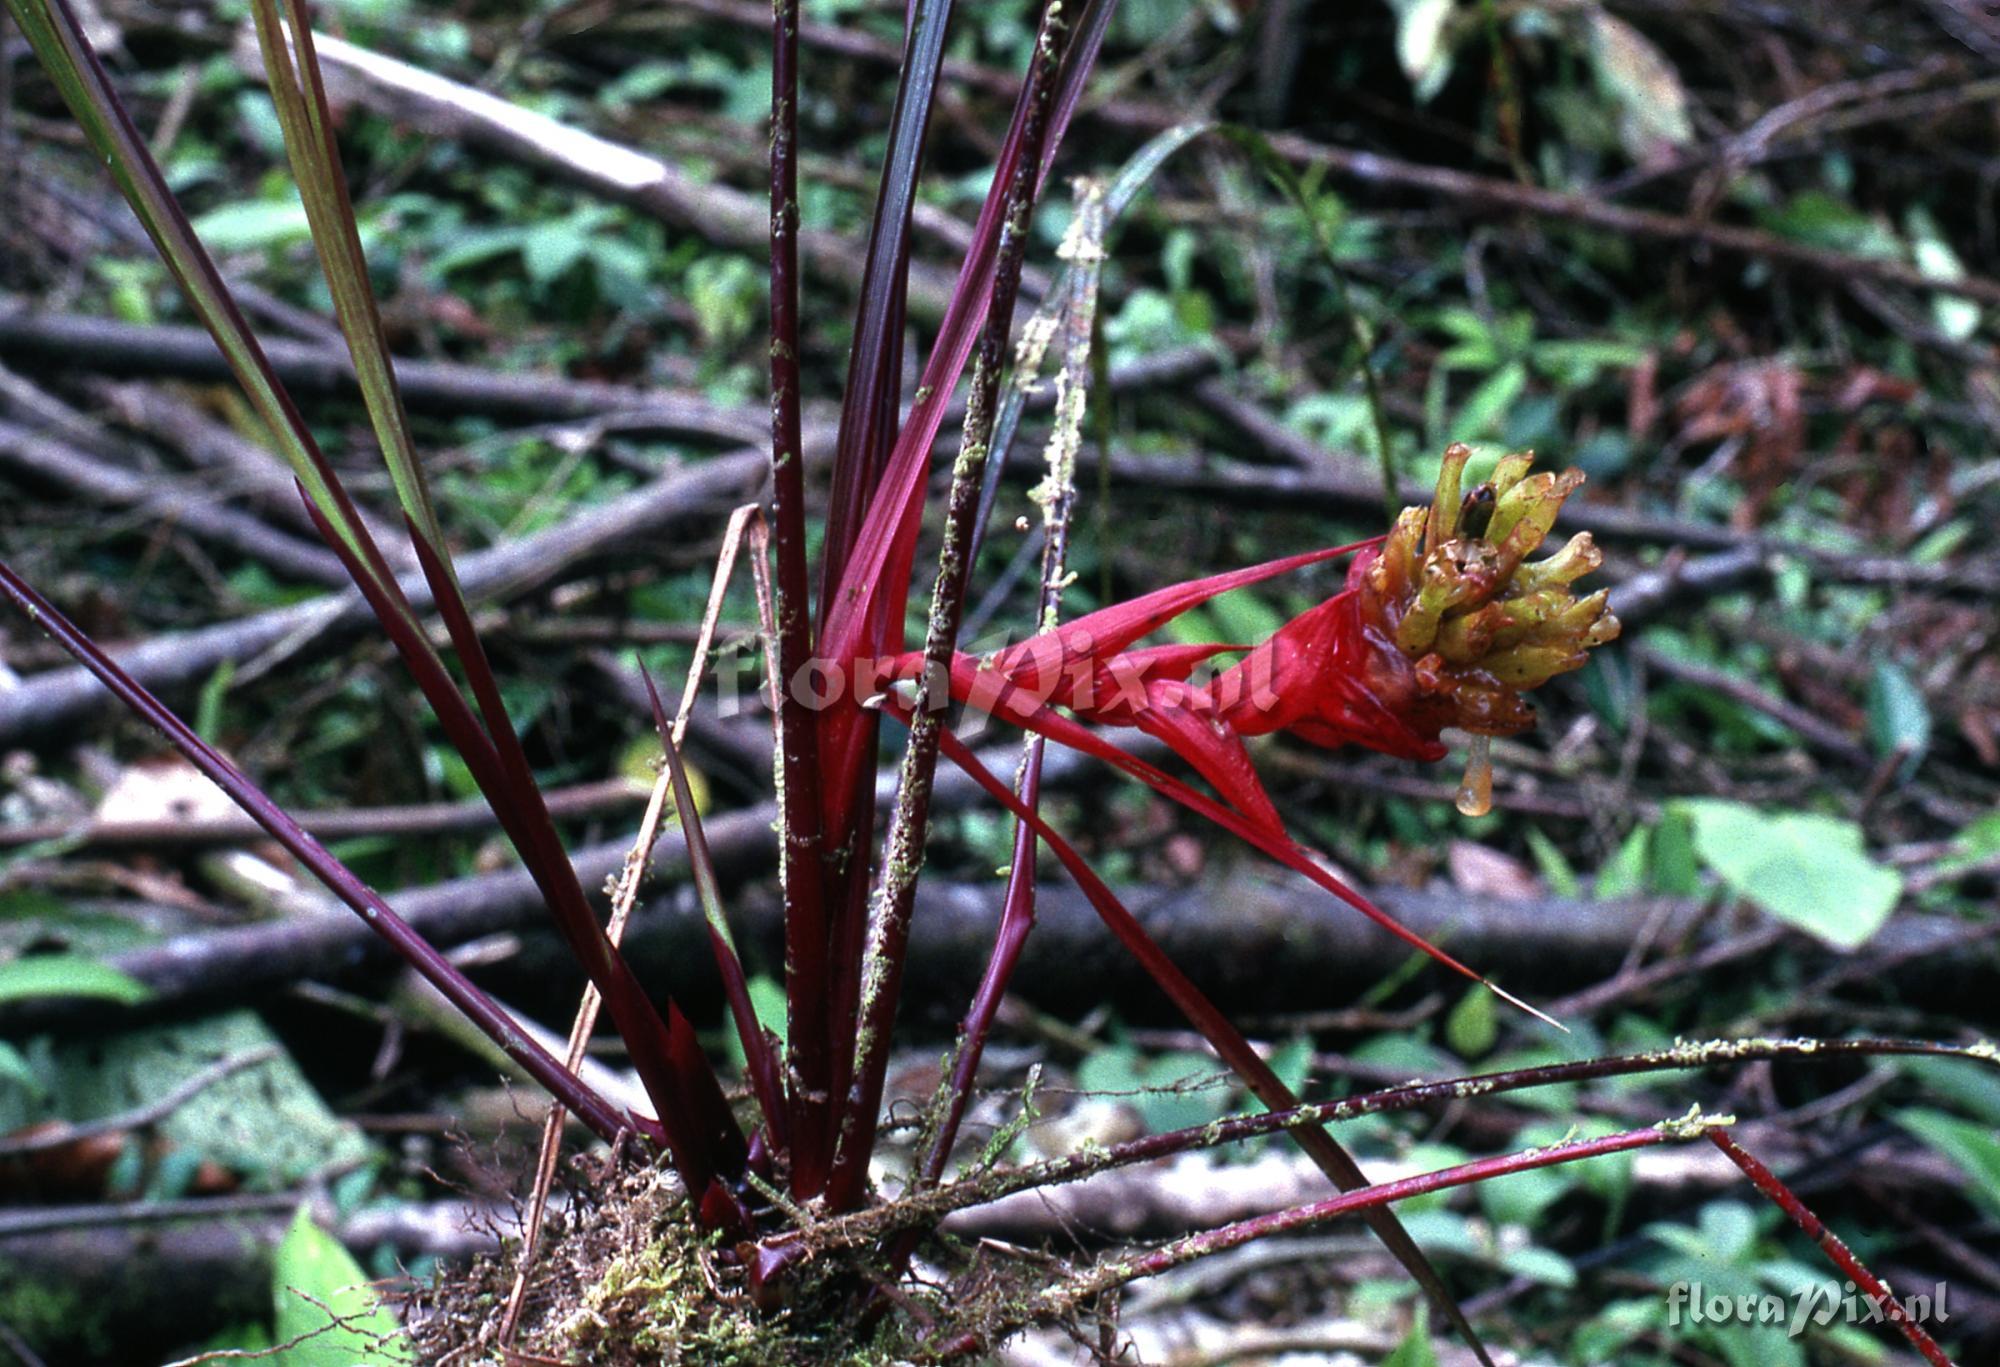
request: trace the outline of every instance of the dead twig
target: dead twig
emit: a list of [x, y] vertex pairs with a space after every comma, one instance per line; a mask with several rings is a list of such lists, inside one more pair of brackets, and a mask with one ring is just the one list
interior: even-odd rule
[[[738, 508], [728, 522], [684, 689], [667, 743], [678, 749], [684, 739], [740, 547], [748, 535], [770, 675], [776, 688], [777, 670], [768, 653], [775, 629], [772, 619], [768, 542], [759, 504]], [[503, 1352], [512, 1346], [525, 1303], [541, 1230], [555, 1176], [566, 1113], [560, 1101], [551, 1101], [545, 1119], [515, 1278], [499, 1326], [497, 1341]], [[621, 943], [659, 840], [672, 782], [672, 766], [664, 764], [652, 789], [644, 816], [613, 889], [606, 935], [615, 948]], [[603, 1002], [595, 983], [586, 986], [571, 1027], [565, 1056], [566, 1066], [574, 1070], [581, 1064]]]

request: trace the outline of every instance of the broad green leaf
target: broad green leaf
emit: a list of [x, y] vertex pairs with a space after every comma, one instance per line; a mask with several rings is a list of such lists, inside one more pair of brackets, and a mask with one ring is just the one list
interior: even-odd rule
[[1698, 1217], [1698, 1231], [1711, 1255], [1723, 1261], [1735, 1262], [1747, 1260], [1754, 1251], [1757, 1221], [1756, 1213], [1746, 1205], [1733, 1201], [1713, 1201], [1702, 1207]]
[[1456, 339], [1455, 343], [1441, 351], [1437, 359], [1438, 366], [1448, 370], [1462, 369], [1487, 370], [1496, 367], [1502, 359], [1502, 349], [1487, 319], [1469, 308], [1448, 307], [1439, 311], [1434, 320], [1436, 325]]
[[1249, 644], [1264, 640], [1282, 628], [1285, 618], [1253, 589], [1239, 589], [1216, 597], [1207, 604], [1208, 613], [1220, 631], [1220, 637], [1209, 638]]
[[1648, 861], [1651, 832], [1646, 827], [1638, 827], [1629, 833], [1615, 854], [1600, 867], [1592, 891], [1597, 900], [1614, 900], [1637, 896], [1645, 892], [1645, 878]]
[[217, 1332], [198, 1346], [201, 1353], [227, 1353], [250, 1354], [265, 1353], [274, 1346], [268, 1326], [256, 1323], [244, 1323], [231, 1326]]
[[451, 237], [452, 247], [430, 259], [426, 267], [427, 276], [432, 282], [443, 285], [448, 277], [456, 271], [483, 264], [491, 260], [524, 250], [529, 230], [517, 226], [484, 230], [457, 230]]
[[365, 1273], [341, 1244], [314, 1224], [303, 1207], [276, 1252], [272, 1277], [276, 1341], [283, 1343], [303, 1338], [274, 1357], [280, 1367], [350, 1367], [358, 1363], [372, 1364], [413, 1362], [414, 1356], [394, 1317], [381, 1304]]
[[[1590, 1163], [1576, 1163], [1526, 1170], [1479, 1183], [1476, 1192], [1481, 1209], [1497, 1224], [1516, 1225], [1532, 1230], [1540, 1226], [1548, 1208], [1581, 1185]], [[1566, 1117], [1529, 1125], [1517, 1133], [1510, 1147], [1520, 1148], [1550, 1146], [1579, 1136], [1579, 1131]], [[1599, 1127], [1599, 1133], [1609, 1132], [1608, 1127]]]
[[1939, 1111], [1922, 1108], [1910, 1108], [1894, 1115], [1897, 1122], [1956, 1164], [1970, 1178], [1970, 1195], [1990, 1210], [2000, 1211], [2000, 1139], [1991, 1125], [1980, 1121], [1968, 1121]]
[[2000, 1130], [2000, 1072], [1991, 1063], [1964, 1058], [1904, 1057], [1894, 1061], [1899, 1070], [1921, 1081], [1934, 1095], [1948, 1099], [1957, 1106]]
[[1148, 1064], [1142, 1074], [1147, 1091], [1132, 1100], [1154, 1132], [1160, 1132], [1202, 1125], [1223, 1115], [1229, 1108], [1233, 1087], [1217, 1078], [1218, 1062], [1207, 1055], [1188, 1052], [1166, 1054]]
[[1602, 339], [1554, 340], [1536, 343], [1531, 350], [1535, 368], [1566, 387], [1580, 387], [1594, 383], [1604, 369], [1629, 369], [1642, 363], [1650, 350], [1645, 344]]
[[34, 927], [34, 933], [46, 935], [69, 914], [69, 903], [47, 891], [30, 887], [12, 889], [0, 894], [0, 922], [24, 922], [41, 923]]
[[1111, 1094], [1140, 1112], [1150, 1129], [1157, 1132], [1203, 1124], [1220, 1116], [1227, 1109], [1232, 1089], [1212, 1082], [1218, 1065], [1209, 1056], [1190, 1053], [1173, 1053], [1149, 1059], [1125, 1044], [1096, 1051], [1078, 1067], [1077, 1084], [1084, 1091]]
[[1898, 873], [1873, 861], [1864, 850], [1861, 827], [1850, 821], [1806, 813], [1767, 814], [1747, 805], [1719, 800], [1700, 800], [1676, 804], [1693, 819], [1694, 848], [1704, 864], [1734, 892], [1754, 902], [1775, 917], [1841, 949], [1854, 949], [1867, 941], [1884, 923], [1901, 895], [1902, 881]]
[[[1573, 1168], [1533, 1168], [1478, 1183], [1477, 1194], [1481, 1209], [1495, 1222], [1535, 1228], [1547, 1209], [1573, 1189], [1578, 1179]], [[1546, 1139], [1559, 1140], [1563, 1132], [1559, 1129], [1554, 1131], [1539, 1131]]]
[[205, 741], [212, 745], [219, 743], [227, 695], [235, 674], [235, 662], [225, 659], [210, 675], [200, 689], [194, 726], [197, 734]]
[[143, 1000], [150, 994], [147, 988], [127, 975], [93, 959], [70, 955], [36, 955], [0, 962], [0, 1002], [46, 997], [93, 997], [130, 1005]]
[[1391, 1354], [1382, 1360], [1382, 1367], [1438, 1367], [1439, 1359], [1430, 1341], [1427, 1318], [1419, 1313], [1408, 1335]]
[[1481, 987], [1476, 986], [1464, 994], [1445, 1021], [1445, 1039], [1453, 1050], [1467, 1060], [1475, 1059], [1489, 1052], [1497, 1041], [1498, 1031], [1494, 994]]
[[306, 211], [296, 197], [280, 201], [253, 201], [224, 205], [193, 220], [196, 233], [213, 251], [226, 253], [274, 249], [309, 240], [310, 230]]
[[1588, 1362], [1622, 1361], [1621, 1352], [1636, 1339], [1655, 1330], [1665, 1313], [1662, 1297], [1616, 1301], [1580, 1327], [1569, 1342], [1572, 1360]]
[[730, 348], [747, 335], [755, 322], [760, 296], [761, 278], [745, 257], [702, 257], [689, 268], [685, 280], [686, 296], [694, 311], [698, 329], [705, 342], [717, 348]]
[[1560, 897], [1575, 898], [1581, 895], [1581, 885], [1574, 868], [1558, 846], [1539, 827], [1529, 826], [1524, 830], [1524, 838], [1535, 861], [1538, 870], [1552, 892]]
[[1871, 675], [1867, 701], [1867, 712], [1870, 737], [1878, 753], [1885, 757], [1899, 753], [1904, 756], [1899, 772], [1905, 780], [1914, 773], [1927, 751], [1932, 736], [1932, 721], [1927, 701], [1907, 673], [1896, 663], [1886, 658], [1877, 661]]
[[530, 280], [538, 286], [547, 286], [567, 273], [584, 255], [590, 244], [590, 226], [574, 217], [534, 226], [527, 231], [520, 246], [523, 266]]
[[1115, 21], [1121, 39], [1139, 45], [1151, 44], [1166, 36], [1188, 13], [1192, 7], [1191, 0], [1144, 0], [1139, 4], [1121, 5], [1116, 13]]
[[1144, 1084], [1141, 1074], [1142, 1064], [1138, 1052], [1129, 1045], [1118, 1044], [1097, 1049], [1081, 1061], [1076, 1071], [1076, 1086], [1084, 1093], [1126, 1094], [1138, 1091]]
[[[766, 974], [748, 977], [746, 985], [753, 1012], [760, 1026], [779, 1041], [785, 1041], [788, 1033], [787, 1005], [781, 984]], [[731, 1067], [739, 1071], [747, 1067], [748, 1059], [738, 1031], [725, 1019], [719, 1030], [721, 1048]]]
[[1965, 846], [1968, 857], [1977, 857], [2000, 851], [2000, 811], [1976, 819], [1961, 830], [1957, 838], [1958, 842]]
[[1551, 1249], [1531, 1244], [1513, 1249], [1502, 1256], [1499, 1264], [1508, 1272], [1528, 1278], [1543, 1285], [1565, 1289], [1573, 1287], [1577, 1281], [1575, 1269], [1569, 1260]]
[[160, 1121], [155, 1131], [163, 1151], [217, 1164], [253, 1191], [286, 1190], [330, 1169], [365, 1162], [371, 1150], [355, 1127], [335, 1116], [260, 1018], [254, 1012], [239, 1010], [185, 1022], [122, 1032], [106, 1039], [65, 1042], [57, 1046], [51, 1075], [54, 1113], [77, 1123], [124, 1113], [158, 1100], [177, 1086], [225, 1060], [260, 1053], [270, 1055], [211, 1082]]
[[[1314, 1054], [1313, 1041], [1308, 1035], [1300, 1034], [1289, 1040], [1274, 1051], [1268, 1061], [1273, 1071], [1294, 1095], [1303, 1094], [1309, 1083], [1312, 1071]], [[1266, 1109], [1258, 1102], [1259, 1109]]]
[[1356, 394], [1322, 394], [1308, 395], [1295, 401], [1284, 413], [1285, 425], [1313, 439], [1323, 446], [1336, 449], [1351, 446], [1360, 440], [1371, 418], [1365, 398]]
[[1784, 236], [1813, 245], [1879, 258], [1901, 259], [1905, 253], [1900, 238], [1889, 227], [1834, 196], [1818, 190], [1799, 193], [1778, 210], [1765, 215], [1765, 225]]
[[1516, 359], [1485, 378], [1466, 400], [1455, 418], [1453, 429], [1456, 439], [1468, 441], [1492, 435], [1496, 432], [1507, 412], [1520, 396], [1527, 382], [1526, 365]]
[[1653, 889], [1661, 895], [1691, 897], [1699, 891], [1699, 872], [1693, 840], [1693, 822], [1688, 813], [1677, 806], [1670, 805], [1653, 831], [1649, 851], [1648, 875]]

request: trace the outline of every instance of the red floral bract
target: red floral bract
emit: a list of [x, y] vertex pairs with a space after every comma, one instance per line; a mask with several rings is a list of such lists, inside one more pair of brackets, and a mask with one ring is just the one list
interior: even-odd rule
[[[1090, 724], [1137, 729], [1164, 742], [1251, 824], [1276, 837], [1285, 831], [1248, 755], [1245, 739], [1282, 732], [1323, 748], [1355, 744], [1404, 758], [1433, 761], [1447, 754], [1440, 733], [1452, 726], [1483, 736], [1516, 734], [1534, 723], [1524, 692], [1585, 662], [1587, 648], [1615, 638], [1620, 627], [1602, 591], [1578, 599], [1570, 587], [1603, 560], [1586, 532], [1540, 563], [1525, 561], [1545, 540], [1565, 500], [1584, 482], [1580, 472], [1529, 474], [1531, 454], [1502, 458], [1488, 481], [1460, 494], [1468, 447], [1447, 450], [1432, 505], [1405, 510], [1390, 533], [1377, 541], [1313, 552], [1169, 587], [1093, 613], [986, 657], [957, 656], [949, 680], [953, 699], [1042, 731], [1057, 707]], [[1218, 594], [1357, 550], [1343, 590], [1301, 614], [1260, 644], [1136, 645], [1172, 619]], [[913, 679], [923, 663], [915, 652], [897, 658], [887, 676]], [[1203, 683], [1192, 676], [1227, 653], [1242, 657]]]

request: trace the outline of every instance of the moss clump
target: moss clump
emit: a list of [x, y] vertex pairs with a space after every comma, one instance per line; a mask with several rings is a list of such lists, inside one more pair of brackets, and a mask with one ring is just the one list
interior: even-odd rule
[[45, 1280], [20, 1275], [0, 1259], [0, 1320], [27, 1344], [71, 1344], [94, 1353], [110, 1351], [103, 1318], [92, 1313], [92, 1305], [80, 1289], [53, 1285]]
[[[887, 1367], [924, 1356], [909, 1318], [901, 1312], [869, 1313], [863, 1309], [875, 1271], [862, 1255], [808, 1258], [788, 1284], [783, 1307], [763, 1310], [753, 1302], [742, 1269], [714, 1237], [694, 1230], [677, 1180], [658, 1167], [588, 1173], [546, 1235], [532, 1265], [523, 1313], [510, 1346], [517, 1359], [586, 1363], [600, 1367]], [[444, 1275], [411, 1299], [408, 1319], [422, 1361], [500, 1362], [499, 1331], [520, 1263], [517, 1244]], [[948, 1297], [924, 1295], [919, 1317], [937, 1323], [954, 1319], [943, 1311]], [[900, 1289], [899, 1305], [916, 1304]]]

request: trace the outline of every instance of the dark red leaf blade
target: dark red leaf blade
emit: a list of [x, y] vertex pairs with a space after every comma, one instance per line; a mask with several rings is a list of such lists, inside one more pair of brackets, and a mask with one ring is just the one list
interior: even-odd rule
[[714, 861], [704, 834], [701, 817], [662, 703], [649, 671], [641, 663], [640, 672], [663, 751], [677, 811], [681, 821], [687, 857], [708, 925], [708, 937], [746, 1062], [752, 1088], [772, 1139], [781, 1148], [786, 1146], [788, 1120], [776, 1057], [751, 1001], [745, 971], [726, 920]]
[[[669, 1003], [669, 1019], [663, 1022], [590, 911], [530, 774], [510, 771], [491, 733], [479, 722], [411, 613], [395, 611], [378, 582], [356, 573], [357, 584], [488, 801], [545, 900], [560, 933], [602, 995], [659, 1117], [657, 1133], [664, 1139], [690, 1191], [705, 1191], [721, 1163], [726, 1171], [743, 1142], [692, 1029]], [[308, 497], [305, 508], [331, 550], [348, 562], [353, 554]], [[435, 593], [439, 567], [421, 536], [412, 541]], [[463, 599], [454, 590], [437, 603], [451, 631], [455, 611], [463, 613]], [[704, 1071], [714, 1090], [710, 1102], [682, 1080], [692, 1076], [697, 1087]], [[538, 837], [533, 809], [538, 808], [547, 834]], [[518, 743], [509, 727], [503, 732], [518, 754]]]
[[773, 10], [770, 225], [770, 394], [772, 418], [772, 537], [775, 566], [775, 650], [779, 685], [777, 770], [781, 785], [781, 882], [784, 907], [788, 1066], [800, 1080], [790, 1098], [794, 1193], [822, 1181], [827, 1163], [828, 1106], [831, 1084], [827, 991], [830, 980], [825, 853], [820, 785], [818, 716], [795, 684], [808, 668], [813, 642], [801, 405], [798, 233], [798, 0], [775, 0]]
[[[1038, 836], [1063, 864], [1105, 924], [1258, 1099], [1272, 1111], [1298, 1107], [1298, 1099], [1228, 1019], [1179, 968], [1083, 858], [1036, 810], [1021, 801], [1006, 784], [991, 773], [949, 729], [943, 731], [943, 749], [955, 764]], [[1445, 1315], [1485, 1367], [1494, 1367], [1485, 1347], [1432, 1264], [1392, 1212], [1376, 1208], [1364, 1216], [1373, 1231]], [[1368, 1186], [1368, 1180], [1350, 1154], [1322, 1127], [1300, 1127], [1289, 1131], [1296, 1142], [1339, 1188], [1351, 1192]]]
[[864, 264], [862, 295], [850, 349], [834, 462], [822, 563], [821, 600], [840, 579], [895, 432], [913, 209], [954, 0], [917, 0], [909, 27]]
[[[868, 501], [850, 551], [822, 577], [820, 648], [827, 659], [844, 660], [884, 646], [870, 637], [886, 624], [899, 624], [908, 592], [924, 484], [931, 448], [942, 423], [948, 401], [973, 353], [991, 297], [1007, 192], [1022, 157], [1030, 107], [1028, 82], [1024, 83], [947, 310], [920, 379], [917, 398]], [[1055, 91], [1054, 106], [1037, 173], [1043, 178], [1074, 112], [1115, 7], [1115, 0], [1089, 0], [1078, 19]]]
[[[990, 701], [996, 715], [1056, 742], [1102, 760], [1235, 835], [1288, 868], [1302, 874], [1420, 952], [1546, 1021], [1547, 1017], [1406, 927], [1325, 869], [1282, 831], [1274, 832], [1251, 817], [1219, 803], [1110, 742], [1038, 700], [1004, 690]], [[978, 662], [962, 656], [953, 666], [951, 674], [954, 698], [970, 697], [978, 681]]]

